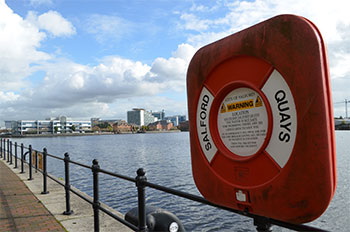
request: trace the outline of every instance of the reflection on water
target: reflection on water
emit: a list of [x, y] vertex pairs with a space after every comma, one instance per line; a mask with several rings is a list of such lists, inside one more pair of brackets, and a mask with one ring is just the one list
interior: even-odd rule
[[[26, 138], [14, 140], [25, 145], [32, 144], [34, 149], [40, 150], [46, 147], [49, 153], [62, 157], [64, 153], [68, 151], [72, 160], [91, 165], [93, 159], [97, 158], [102, 169], [133, 177], [136, 176], [136, 170], [141, 167], [145, 169], [147, 178], [151, 182], [194, 194], [200, 195], [193, 181], [191, 170], [189, 136], [187, 132], [180, 133], [144, 134], [111, 135], [70, 137], [36, 138]], [[147, 188], [146, 193], [147, 203], [166, 209], [176, 214], [184, 224], [187, 231], [255, 231], [252, 220], [244, 217], [221, 210]], [[348, 168], [350, 164], [350, 157], [347, 147], [350, 141], [350, 131], [336, 131], [337, 157], [337, 169], [338, 181], [337, 190], [331, 204], [323, 215], [319, 219], [309, 224], [331, 231], [347, 231], [350, 226], [350, 198], [349, 189], [350, 173]], [[137, 195], [135, 184], [100, 174], [100, 200], [123, 213], [137, 206]], [[92, 196], [92, 179], [91, 170], [87, 170], [78, 166], [71, 164], [71, 184]], [[48, 171], [58, 177], [64, 177], [63, 162], [49, 158]], [[273, 227], [273, 231], [288, 231], [277, 227]]]

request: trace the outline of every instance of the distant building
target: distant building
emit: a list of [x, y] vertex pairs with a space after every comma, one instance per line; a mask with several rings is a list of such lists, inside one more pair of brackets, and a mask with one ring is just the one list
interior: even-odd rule
[[12, 133], [17, 134], [50, 134], [73, 133], [84, 133], [91, 130], [91, 121], [77, 120], [73, 120], [64, 116], [58, 117], [52, 117], [45, 120], [23, 120], [11, 121], [12, 129]]
[[177, 115], [173, 116], [165, 117], [165, 120], [169, 120], [174, 124], [172, 125], [177, 126], [182, 122], [186, 121], [186, 116], [184, 115]]
[[5, 121], [5, 127], [7, 132], [13, 133], [15, 132], [14, 129], [14, 127], [15, 129], [17, 125], [17, 121], [7, 121], [9, 120]]
[[188, 120], [186, 121], [180, 122], [178, 126], [178, 129], [182, 131], [189, 131], [189, 121]]
[[135, 124], [139, 126], [147, 126], [147, 125], [156, 121], [156, 118], [149, 112], [144, 109], [140, 108], [135, 108], [131, 111], [128, 111], [127, 114], [127, 122], [130, 124]]
[[93, 127], [98, 124], [99, 124], [101, 119], [99, 118], [91, 118], [91, 126]]
[[112, 126], [113, 126], [113, 124], [124, 121], [125, 120], [117, 119], [105, 119], [95, 118], [91, 118], [91, 125], [94, 126], [101, 124], [105, 124], [106, 123]]
[[152, 115], [158, 119], [158, 121], [160, 121], [165, 119], [165, 113], [163, 109], [161, 112], [151, 112]]
[[159, 121], [156, 122], [148, 124], [149, 130], [160, 130], [158, 131], [165, 130], [169, 130], [173, 128], [173, 123], [167, 120], [163, 120]]
[[334, 119], [335, 126], [335, 130], [350, 130], [350, 119], [346, 118], [342, 119], [344, 118], [340, 119]]
[[133, 128], [133, 126], [122, 120], [120, 121], [119, 121], [113, 124], [113, 131], [117, 133], [120, 133], [131, 132]]
[[12, 129], [13, 127], [13, 123], [16, 121], [7, 121], [9, 120], [5, 121], [5, 128], [8, 129]]

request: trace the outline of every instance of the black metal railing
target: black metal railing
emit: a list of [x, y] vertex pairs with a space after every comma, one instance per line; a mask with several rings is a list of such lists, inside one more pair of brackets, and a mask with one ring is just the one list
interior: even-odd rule
[[[17, 168], [17, 159], [21, 160], [21, 174], [24, 174], [24, 164], [28, 164], [29, 173], [28, 180], [33, 180], [33, 168], [42, 173], [43, 181], [42, 185], [43, 189], [42, 194], [48, 194], [47, 183], [47, 178], [51, 179], [65, 188], [65, 199], [66, 209], [62, 214], [69, 215], [73, 214], [70, 204], [70, 191], [92, 205], [94, 218], [94, 231], [98, 232], [100, 228], [99, 217], [100, 210], [131, 229], [135, 231], [148, 231], [146, 223], [146, 215], [145, 188], [147, 187], [194, 201], [248, 217], [253, 219], [256, 227], [257, 231], [271, 231], [271, 225], [275, 225], [297, 231], [327, 231], [312, 226], [300, 224], [293, 224], [286, 222], [253, 214], [247, 211], [242, 211], [215, 204], [202, 197], [152, 183], [147, 181], [146, 173], [144, 169], [138, 168], [136, 178], [129, 177], [108, 171], [100, 168], [98, 161], [94, 159], [91, 166], [70, 160], [69, 153], [65, 153], [63, 158], [49, 154], [45, 147], [42, 152], [33, 149], [32, 146], [25, 147], [22, 142], [19, 146], [16, 141], [13, 145], [9, 139], [0, 138], [0, 158], [11, 164], [13, 155], [16, 163], [14, 168]], [[129, 222], [102, 206], [99, 200], [99, 173], [101, 173], [130, 182], [134, 182], [137, 188], [138, 196], [138, 227]], [[93, 200], [91, 200], [77, 191], [71, 188], [70, 181], [70, 172], [69, 165], [74, 164], [92, 171], [93, 179]], [[65, 178], [64, 183], [47, 172], [47, 158], [49, 157], [63, 161], [65, 168]], [[21, 155], [18, 159], [17, 152], [19, 147]], [[38, 156], [42, 163], [39, 165]], [[27, 163], [26, 159], [27, 154], [29, 158]], [[14, 147], [14, 153], [12, 150]]]

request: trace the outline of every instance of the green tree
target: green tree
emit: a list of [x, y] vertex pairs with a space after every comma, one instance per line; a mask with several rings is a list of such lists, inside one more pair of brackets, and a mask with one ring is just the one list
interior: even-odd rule
[[108, 124], [107, 129], [107, 131], [112, 132], [113, 131], [113, 127], [112, 126]]
[[71, 128], [73, 132], [74, 131], [76, 130], [76, 126], [74, 125], [73, 124]]

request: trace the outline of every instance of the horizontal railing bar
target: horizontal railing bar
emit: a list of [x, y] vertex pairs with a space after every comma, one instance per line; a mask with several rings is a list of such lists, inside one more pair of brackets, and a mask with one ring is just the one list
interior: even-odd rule
[[269, 218], [269, 222], [272, 224], [286, 228], [291, 229], [297, 231], [314, 231], [325, 232], [329, 232], [329, 231], [317, 228], [312, 226], [300, 224], [294, 224], [281, 221], [275, 219]]
[[109, 211], [103, 207], [102, 206], [98, 206], [99, 209], [107, 214], [118, 221], [132, 229], [132, 230], [136, 231], [138, 230], [138, 226], [137, 228], [136, 226], [132, 224], [120, 217]]
[[73, 193], [87, 202], [92, 205], [93, 203], [93, 201], [84, 196], [78, 192], [71, 188], [70, 187], [70, 191], [73, 192]]
[[47, 155], [47, 156], [57, 159], [62, 160], [63, 162], [64, 159], [60, 157], [54, 155], [48, 154]]
[[69, 160], [67, 161], [70, 163], [72, 163], [77, 165], [80, 166], [90, 169], [91, 169], [91, 166], [86, 165], [75, 161]]
[[126, 176], [114, 173], [103, 169], [99, 169], [98, 171], [102, 173], [104, 173], [108, 175], [116, 177], [122, 179], [136, 183], [136, 182], [135, 178], [133, 178]]
[[[17, 141], [17, 147], [21, 147], [21, 143], [20, 145]], [[12, 144], [15, 148], [16, 144], [15, 143]], [[25, 148], [30, 149], [28, 147], [22, 146]]]

